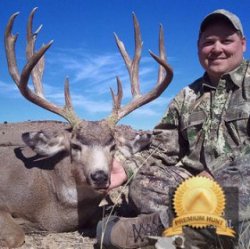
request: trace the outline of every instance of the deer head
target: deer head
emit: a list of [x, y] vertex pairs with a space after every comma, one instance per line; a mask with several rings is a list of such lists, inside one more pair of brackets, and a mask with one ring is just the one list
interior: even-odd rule
[[[72, 162], [75, 166], [75, 171], [79, 179], [86, 179], [89, 184], [98, 190], [109, 187], [109, 179], [116, 142], [114, 138], [115, 127], [119, 120], [133, 111], [158, 97], [164, 91], [171, 81], [173, 76], [172, 70], [166, 61], [163, 33], [162, 27], [160, 27], [159, 46], [160, 55], [158, 56], [150, 52], [151, 56], [160, 64], [159, 68], [158, 79], [153, 89], [145, 94], [141, 94], [139, 82], [139, 64], [141, 56], [142, 44], [140, 29], [135, 14], [133, 14], [134, 29], [135, 35], [135, 54], [132, 60], [127, 52], [124, 45], [115, 33], [116, 43], [123, 58], [129, 74], [131, 87], [132, 99], [127, 105], [121, 107], [122, 94], [122, 85], [121, 80], [117, 76], [117, 94], [111, 88], [111, 93], [113, 100], [113, 108], [111, 114], [106, 118], [100, 121], [87, 121], [79, 118], [74, 111], [70, 95], [69, 86], [69, 80], [65, 79], [65, 85], [64, 89], [65, 97], [65, 105], [61, 107], [49, 102], [44, 96], [42, 84], [42, 79], [44, 68], [44, 55], [51, 45], [53, 41], [41, 47], [39, 51], [34, 51], [35, 43], [36, 39], [41, 28], [41, 26], [33, 33], [32, 26], [35, 11], [38, 8], [34, 8], [30, 14], [27, 25], [27, 38], [26, 55], [27, 61], [21, 73], [19, 73], [15, 54], [15, 44], [18, 36], [12, 34], [12, 29], [15, 19], [19, 13], [16, 13], [11, 16], [6, 27], [5, 36], [5, 47], [9, 73], [23, 96], [29, 101], [62, 117], [70, 123], [71, 127], [71, 132], [69, 137], [63, 133], [51, 134], [45, 132], [29, 133], [23, 134], [23, 139], [26, 143], [30, 147], [39, 154], [49, 156], [54, 155], [62, 151], [68, 151]], [[33, 90], [27, 85], [31, 76], [33, 84]]]

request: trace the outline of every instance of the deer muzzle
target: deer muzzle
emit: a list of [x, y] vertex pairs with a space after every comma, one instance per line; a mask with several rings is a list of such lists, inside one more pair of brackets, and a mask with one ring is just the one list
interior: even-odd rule
[[91, 181], [95, 188], [100, 189], [104, 189], [108, 188], [109, 184], [109, 178], [108, 174], [104, 171], [103, 170], [99, 170], [95, 172], [90, 174]]

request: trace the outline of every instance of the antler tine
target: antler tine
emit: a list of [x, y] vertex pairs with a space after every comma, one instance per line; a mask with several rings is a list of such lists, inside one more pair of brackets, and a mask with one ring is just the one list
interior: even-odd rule
[[114, 120], [110, 120], [113, 125], [116, 123], [116, 119], [118, 118], [118, 112], [121, 107], [121, 102], [123, 95], [122, 84], [120, 79], [118, 78], [120, 77], [116, 77], [117, 81], [117, 94], [114, 94], [114, 91], [110, 88], [113, 101], [113, 108], [112, 112], [114, 117], [112, 119]]
[[159, 40], [159, 57], [153, 53], [149, 50], [150, 55], [160, 64], [158, 72], [158, 79], [156, 85], [159, 86], [160, 93], [159, 94], [159, 95], [167, 88], [169, 84], [172, 80], [173, 76], [173, 71], [169, 64], [167, 63], [166, 48], [165, 50], [164, 39], [164, 32], [163, 27], [164, 26], [160, 25]]
[[13, 27], [14, 21], [17, 16], [19, 13], [20, 12], [16, 12], [10, 17], [8, 23], [6, 27], [5, 34], [5, 46], [7, 58], [8, 68], [10, 74], [12, 78], [19, 88], [19, 86], [20, 76], [18, 70], [16, 61], [15, 50], [15, 44], [18, 37], [18, 34], [13, 35], [11, 32]]
[[141, 95], [140, 91], [139, 76], [139, 63], [141, 58], [142, 44], [141, 34], [139, 24], [135, 14], [133, 13], [132, 12], [133, 18], [134, 27], [135, 45], [135, 54], [132, 61], [127, 52], [123, 43], [118, 37], [115, 33], [114, 36], [115, 34], [116, 43], [123, 58], [129, 74], [131, 85], [131, 90], [132, 96], [136, 98], [136, 97]]
[[73, 126], [80, 122], [81, 121], [77, 116], [74, 111], [71, 98], [69, 85], [69, 81], [68, 76], [65, 81], [64, 90], [65, 101], [64, 112], [64, 116], [72, 125]]
[[108, 118], [108, 120], [111, 120], [111, 124], [115, 124], [122, 118], [136, 109], [150, 102], [160, 96], [167, 87], [171, 81], [173, 77], [173, 71], [167, 63], [166, 59], [166, 55], [164, 43], [164, 37], [162, 25], [160, 26], [159, 39], [159, 57], [150, 51], [149, 52], [152, 57], [160, 64], [158, 74], [158, 79], [156, 84], [152, 90], [145, 94], [141, 95], [139, 87], [139, 65], [141, 54], [142, 45], [140, 29], [139, 24], [134, 13], [133, 14], [134, 25], [135, 35], [135, 56], [132, 62], [130, 58], [127, 52], [126, 52], [124, 44], [120, 41], [116, 34], [115, 36], [116, 42], [127, 67], [129, 73], [131, 84], [133, 98], [131, 102], [124, 106], [120, 108], [121, 98], [119, 101], [119, 105], [117, 105], [114, 99], [114, 94], [112, 93], [114, 104], [113, 110], [111, 114]]
[[[41, 26], [39, 28], [33, 35], [32, 30], [32, 22], [34, 14], [36, 8], [31, 11], [27, 27], [27, 37], [28, 43], [26, 49], [27, 62], [22, 71], [21, 76], [19, 74], [17, 65], [16, 61], [15, 50], [15, 44], [17, 39], [17, 35], [12, 35], [12, 28], [16, 17], [18, 13], [13, 14], [10, 18], [8, 23], [6, 27], [5, 36], [5, 47], [8, 66], [9, 71], [12, 78], [16, 84], [23, 96], [31, 102], [41, 107], [61, 116], [69, 122], [73, 126], [80, 121], [74, 112], [72, 106], [69, 91], [69, 84], [67, 79], [65, 85], [65, 107], [59, 107], [48, 101], [43, 97], [42, 85], [41, 81], [43, 70], [43, 58], [41, 64], [36, 67], [39, 62], [51, 45], [52, 45], [53, 41], [51, 41], [47, 44], [42, 46], [37, 52], [34, 52], [34, 47], [35, 39], [39, 31]], [[34, 92], [28, 87], [28, 83], [30, 75], [32, 75], [35, 92]]]
[[[166, 52], [166, 50], [164, 44], [164, 32], [162, 24], [160, 24], [159, 41], [159, 57], [165, 61], [167, 61]], [[160, 83], [163, 79], [165, 72], [164, 67], [160, 65], [158, 71], [158, 75], [157, 84], [161, 84]]]
[[[35, 7], [31, 12], [28, 19], [27, 28], [27, 37], [26, 56], [28, 61], [32, 56], [34, 52], [36, 39], [42, 27], [42, 25], [39, 26], [37, 30], [33, 33], [32, 29], [33, 25], [33, 21], [34, 15], [36, 11], [39, 8]], [[41, 57], [41, 58], [33, 69], [31, 73], [33, 83], [35, 92], [40, 97], [44, 98], [43, 87], [42, 82], [42, 78], [44, 70], [44, 56]]]

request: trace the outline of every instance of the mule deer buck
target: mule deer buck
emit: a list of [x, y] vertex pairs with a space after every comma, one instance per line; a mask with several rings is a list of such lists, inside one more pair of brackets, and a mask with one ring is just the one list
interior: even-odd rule
[[[134, 110], [158, 97], [166, 88], [172, 79], [173, 73], [166, 61], [162, 27], [160, 31], [159, 47], [160, 53], [159, 57], [150, 52], [151, 56], [160, 64], [158, 80], [153, 89], [144, 95], [141, 94], [139, 86], [139, 63], [141, 55], [142, 43], [139, 25], [135, 15], [133, 15], [135, 34], [135, 55], [132, 61], [127, 53], [123, 44], [115, 34], [115, 40], [129, 72], [133, 99], [126, 106], [121, 106], [122, 94], [122, 83], [117, 76], [117, 93], [111, 92], [113, 100], [113, 108], [111, 114], [105, 119], [98, 121], [88, 121], [78, 118], [73, 109], [69, 89], [69, 80], [65, 81], [65, 107], [60, 107], [48, 101], [43, 95], [42, 78], [44, 66], [44, 55], [53, 42], [44, 45], [38, 52], [34, 51], [35, 42], [40, 28], [34, 34], [31, 28], [36, 7], [30, 14], [27, 26], [27, 44], [26, 51], [27, 63], [19, 74], [15, 53], [15, 44], [18, 36], [12, 34], [12, 28], [18, 12], [11, 16], [6, 27], [5, 36], [5, 46], [9, 72], [21, 93], [27, 100], [60, 116], [67, 120], [70, 125], [70, 129], [60, 131], [46, 132], [42, 131], [24, 133], [21, 138], [28, 146], [11, 150], [1, 148], [0, 159], [3, 163], [0, 168], [0, 246], [17, 247], [23, 244], [26, 231], [42, 230], [59, 232], [76, 230], [84, 225], [96, 211], [98, 204], [105, 195], [110, 183], [110, 173], [116, 147], [116, 123]], [[31, 75], [34, 89], [29, 88], [28, 82]]]

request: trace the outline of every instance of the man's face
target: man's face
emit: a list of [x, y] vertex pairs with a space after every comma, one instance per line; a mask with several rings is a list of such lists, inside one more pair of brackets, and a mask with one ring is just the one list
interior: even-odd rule
[[211, 81], [215, 83], [219, 80], [222, 75], [231, 71], [241, 64], [243, 58], [243, 54], [246, 48], [246, 42], [245, 38], [241, 37], [233, 27], [229, 24], [224, 21], [219, 21], [215, 24], [209, 25], [201, 35], [198, 44], [198, 51], [199, 59], [201, 64], [208, 74]]

